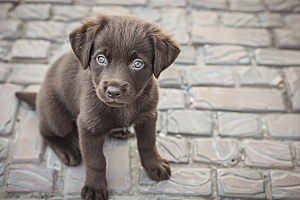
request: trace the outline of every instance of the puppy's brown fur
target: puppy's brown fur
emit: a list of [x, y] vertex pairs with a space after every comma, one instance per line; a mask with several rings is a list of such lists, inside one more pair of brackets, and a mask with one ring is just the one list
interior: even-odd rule
[[[106, 170], [106, 162], [102, 150], [105, 137], [112, 129], [127, 127], [134, 124], [138, 141], [138, 148], [142, 164], [150, 177], [155, 180], [162, 180], [169, 179], [171, 173], [168, 162], [158, 154], [155, 143], [156, 139], [156, 129], [158, 94], [158, 88], [155, 78], [176, 59], [180, 51], [176, 43], [159, 27], [152, 23], [133, 16], [106, 16], [102, 15], [88, 20], [70, 34], [70, 41], [73, 51], [62, 55], [52, 66], [48, 72], [37, 97], [36, 106], [39, 117], [39, 127], [43, 138], [65, 164], [70, 165], [78, 165], [81, 161], [81, 154], [84, 161], [86, 172], [86, 180], [80, 195], [86, 200], [97, 199], [101, 200], [108, 199], [107, 183], [105, 178]], [[79, 132], [81, 152], [73, 145], [69, 135]], [[133, 68], [134, 62], [138, 59], [144, 64], [142, 68]], [[105, 64], [99, 64], [99, 55], [105, 56], [106, 60]], [[117, 89], [120, 94], [115, 98], [111, 98], [110, 89], [113, 93]]]

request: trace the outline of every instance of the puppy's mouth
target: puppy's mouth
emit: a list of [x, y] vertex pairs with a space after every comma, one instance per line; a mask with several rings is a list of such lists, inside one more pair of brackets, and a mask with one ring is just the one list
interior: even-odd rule
[[123, 103], [111, 102], [104, 102], [110, 107], [123, 107], [127, 104]]

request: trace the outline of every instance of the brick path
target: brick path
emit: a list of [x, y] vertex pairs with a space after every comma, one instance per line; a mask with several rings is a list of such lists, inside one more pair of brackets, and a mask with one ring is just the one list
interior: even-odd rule
[[79, 199], [79, 193], [85, 179], [83, 165], [76, 167], [69, 167], [61, 164], [52, 150], [45, 146], [37, 129], [37, 115], [24, 104], [15, 100], [14, 93], [21, 90], [38, 91], [44, 75], [51, 63], [59, 56], [70, 49], [67, 37], [69, 32], [82, 20], [97, 13], [114, 14], [133, 14], [159, 23], [174, 36], [181, 45], [182, 52], [173, 67], [165, 71], [159, 79], [160, 93], [157, 147], [161, 155], [170, 161], [173, 175], [171, 180], [157, 183], [149, 179], [141, 167], [138, 155], [135, 137], [128, 140], [107, 139], [104, 149], [108, 164], [107, 178], [112, 200], [166, 200], [235, 198], [266, 199], [300, 199], [300, 13], [300, 0], [294, 0], [60, 0], [0, 0], [0, 163], [0, 199]]

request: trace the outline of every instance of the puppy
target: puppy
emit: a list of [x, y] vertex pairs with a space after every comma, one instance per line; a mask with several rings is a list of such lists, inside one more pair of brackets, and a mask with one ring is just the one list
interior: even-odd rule
[[[158, 154], [156, 146], [156, 129], [158, 94], [158, 88], [156, 80], [162, 71], [172, 64], [180, 52], [178, 45], [158, 25], [133, 16], [110, 16], [100, 15], [95, 18], [89, 19], [79, 27], [72, 31], [69, 37], [73, 52], [65, 53], [51, 66], [36, 98], [36, 108], [39, 118], [39, 129], [46, 143], [52, 148], [63, 163], [69, 165], [79, 165], [83, 157], [85, 166], [86, 180], [80, 195], [86, 200], [104, 200], [108, 199], [107, 183], [105, 178], [106, 174], [106, 161], [103, 152], [103, 145], [105, 138], [113, 129], [127, 127], [134, 125], [137, 137], [139, 153], [142, 165], [151, 179], [159, 181], [169, 179], [171, 173], [168, 162]], [[18, 98], [30, 101], [35, 100], [35, 94], [17, 93]], [[72, 143], [70, 135], [78, 133], [81, 152]]]

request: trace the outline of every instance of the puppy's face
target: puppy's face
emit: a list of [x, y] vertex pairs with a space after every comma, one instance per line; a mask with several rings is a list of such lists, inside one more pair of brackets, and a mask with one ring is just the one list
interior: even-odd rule
[[142, 94], [144, 89], [148, 84], [154, 73], [157, 79], [159, 74], [173, 62], [179, 53], [179, 49], [175, 42], [164, 32], [156, 25], [150, 22], [131, 16], [104, 16], [100, 15], [95, 19], [91, 19], [75, 30], [70, 35], [70, 40], [74, 53], [85, 69], [89, 67], [92, 77], [93, 82], [98, 98], [109, 106], [114, 107], [121, 107], [134, 101], [138, 96]]

